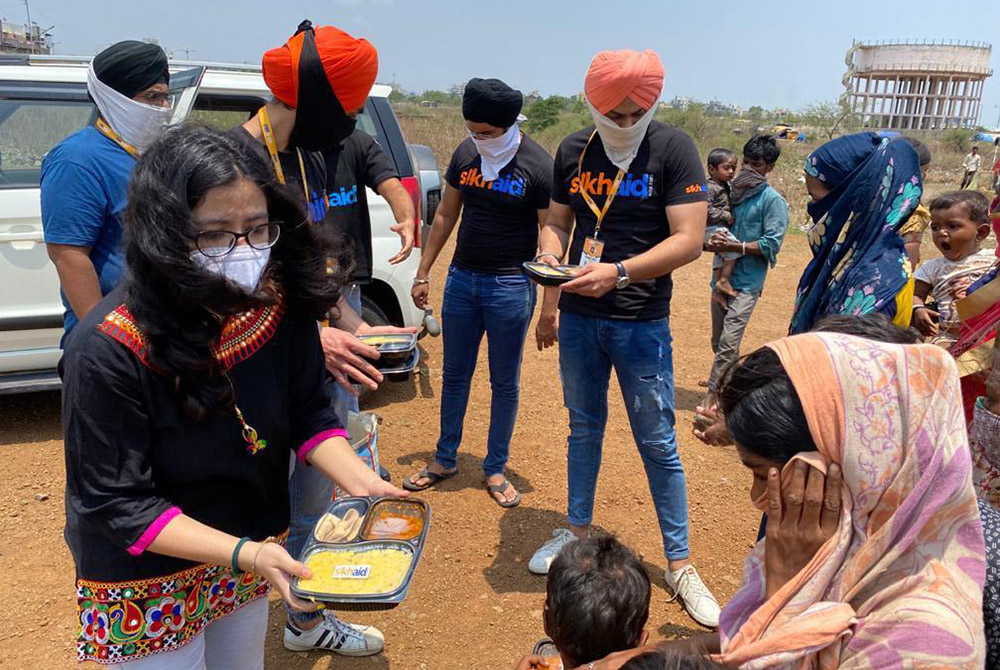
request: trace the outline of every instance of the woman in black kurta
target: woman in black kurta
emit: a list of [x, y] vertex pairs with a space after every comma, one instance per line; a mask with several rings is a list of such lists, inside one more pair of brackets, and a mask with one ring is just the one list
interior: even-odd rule
[[[76, 564], [80, 616], [79, 659], [122, 664], [165, 651], [162, 665], [215, 622], [265, 596], [272, 584], [296, 608], [310, 607], [289, 594], [288, 579], [306, 570], [275, 541], [287, 530], [290, 454], [321, 469], [354, 495], [402, 494], [365, 467], [351, 451], [324, 389], [325, 368], [315, 320], [336, 303], [340, 276], [328, 273], [311, 229], [298, 207], [275, 186], [267, 164], [237, 143], [206, 129], [178, 128], [152, 147], [135, 169], [126, 224], [126, 251], [131, 272], [125, 284], [96, 307], [70, 336], [62, 362], [67, 480], [67, 540]], [[243, 633], [264, 636], [263, 629]]]

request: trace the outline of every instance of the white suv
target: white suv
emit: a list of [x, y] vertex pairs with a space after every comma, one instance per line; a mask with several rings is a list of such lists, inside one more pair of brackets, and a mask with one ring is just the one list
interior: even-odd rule
[[[96, 110], [86, 91], [87, 58], [0, 55], [0, 394], [59, 388], [56, 367], [60, 357], [63, 307], [60, 300], [58, 276], [46, 253], [40, 215], [39, 183], [41, 162], [49, 150], [65, 137], [95, 121]], [[258, 67], [188, 62], [171, 62], [171, 89], [174, 93], [174, 123], [189, 120], [227, 130], [249, 119], [270, 97]], [[393, 266], [386, 261], [398, 252], [401, 239], [389, 229], [395, 222], [387, 202], [369, 190], [368, 203], [372, 229], [372, 283], [362, 286], [363, 315], [370, 323], [420, 326], [425, 315], [413, 305], [409, 292], [421, 258], [417, 248], [406, 262]], [[394, 161], [404, 186], [413, 196], [418, 217], [415, 239], [419, 242], [421, 186], [398, 122], [388, 100], [390, 87], [375, 85], [358, 122], [359, 128], [373, 136]]]

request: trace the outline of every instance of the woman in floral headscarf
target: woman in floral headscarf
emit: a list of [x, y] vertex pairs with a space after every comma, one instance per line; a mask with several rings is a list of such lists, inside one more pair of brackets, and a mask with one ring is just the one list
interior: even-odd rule
[[829, 314], [853, 314], [884, 313], [900, 326], [909, 326], [912, 309], [913, 278], [904, 243], [898, 232], [919, 204], [922, 188], [918, 155], [911, 145], [902, 139], [889, 140], [868, 132], [838, 138], [822, 146], [805, 159], [805, 183], [812, 199], [807, 210], [815, 223], [808, 235], [814, 257], [800, 279], [790, 333], [795, 334], [810, 330], [816, 321]]

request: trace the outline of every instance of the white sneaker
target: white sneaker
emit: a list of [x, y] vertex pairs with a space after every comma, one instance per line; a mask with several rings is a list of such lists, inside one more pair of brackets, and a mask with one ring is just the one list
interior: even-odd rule
[[381, 631], [373, 627], [356, 625], [340, 621], [332, 612], [324, 612], [323, 621], [309, 630], [302, 630], [287, 619], [283, 641], [286, 649], [297, 652], [314, 650], [329, 651], [345, 656], [357, 657], [376, 655], [384, 649], [384, 637]]
[[672, 600], [679, 598], [691, 617], [701, 625], [711, 628], [718, 628], [721, 609], [716, 599], [703, 582], [694, 566], [688, 565], [678, 571], [672, 572], [667, 568], [665, 574], [667, 586], [674, 594]]
[[576, 535], [568, 529], [561, 528], [553, 531], [553, 537], [544, 543], [534, 554], [530, 560], [528, 566], [530, 572], [540, 575], [547, 575], [549, 571], [550, 566], [564, 546], [578, 539]]

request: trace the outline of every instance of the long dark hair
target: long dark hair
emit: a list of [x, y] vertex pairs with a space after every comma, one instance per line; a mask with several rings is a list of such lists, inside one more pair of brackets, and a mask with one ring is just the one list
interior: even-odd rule
[[[218, 342], [226, 319], [241, 312], [283, 300], [288, 314], [319, 320], [337, 303], [344, 272], [327, 271], [327, 259], [333, 256], [332, 243], [307, 218], [300, 205], [276, 180], [272, 167], [250, 147], [231, 136], [198, 126], [172, 127], [145, 152], [134, 171], [129, 190], [125, 224], [125, 252], [126, 258], [125, 301], [146, 339], [148, 360], [153, 368], [174, 380], [174, 387], [185, 414], [195, 420], [232, 406], [234, 393], [211, 349]], [[248, 178], [265, 192], [270, 220], [281, 223], [280, 239], [271, 250], [266, 280], [255, 294], [245, 293], [221, 277], [198, 267], [191, 259], [191, 238], [199, 231], [194, 228], [191, 212], [210, 189], [234, 183]]]

